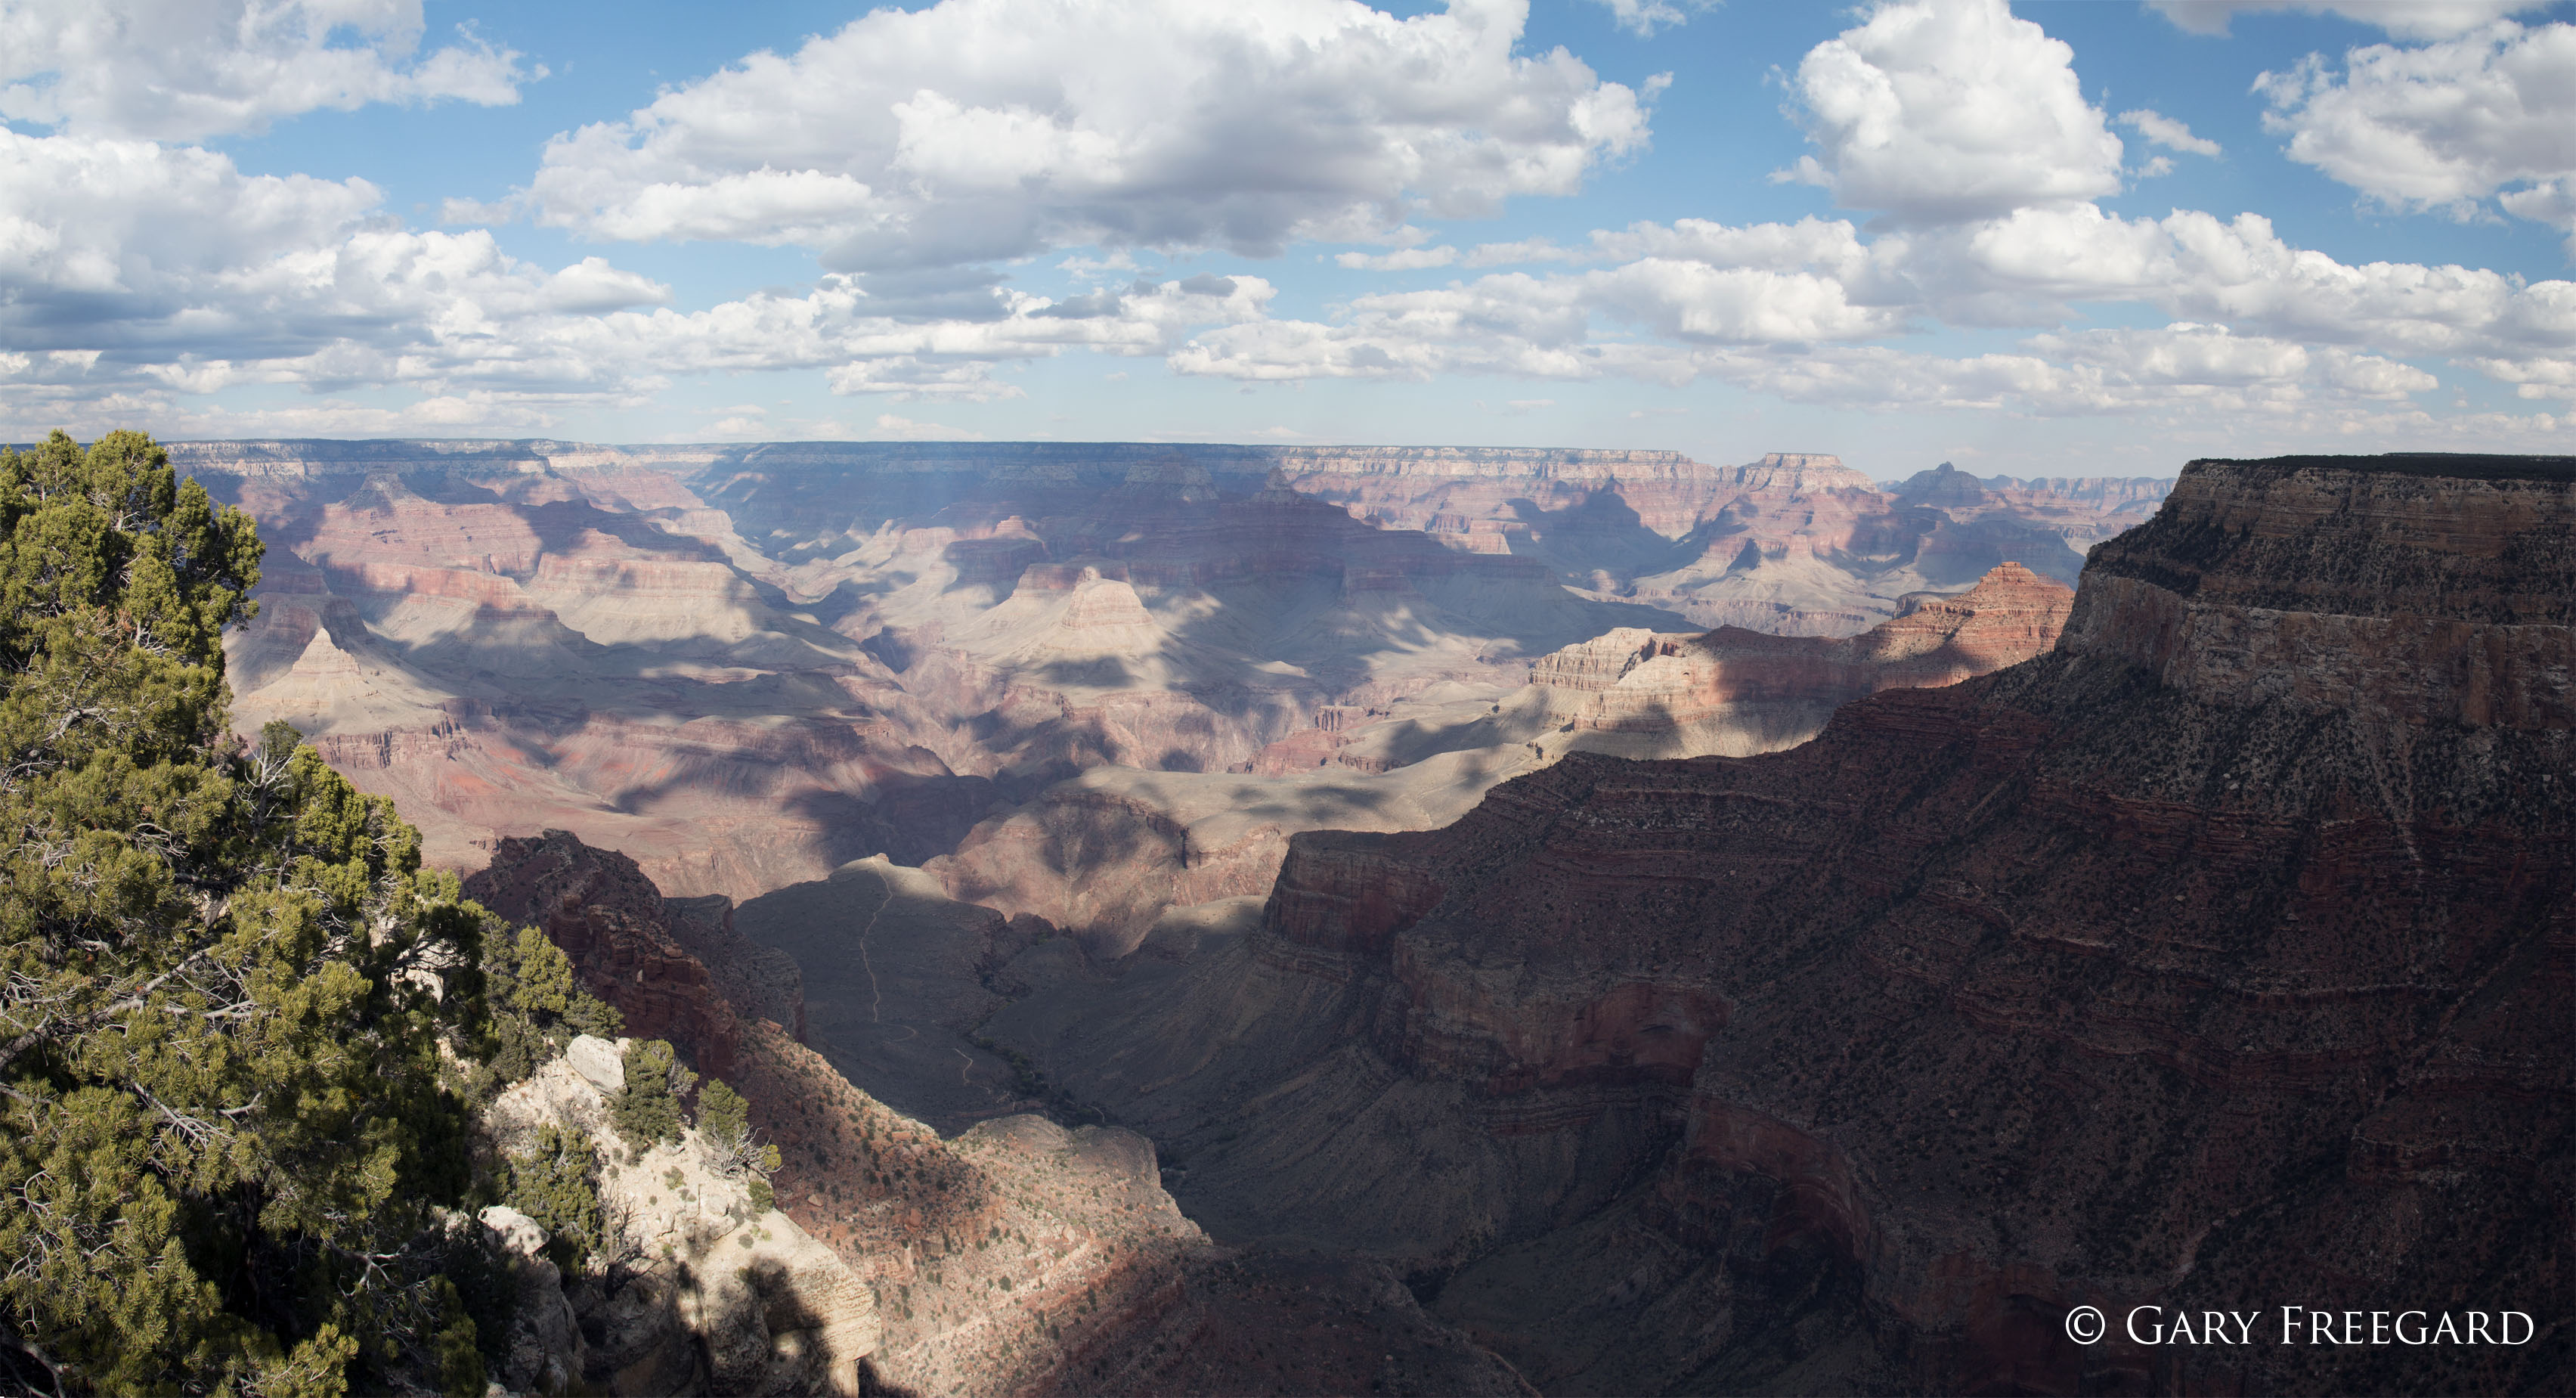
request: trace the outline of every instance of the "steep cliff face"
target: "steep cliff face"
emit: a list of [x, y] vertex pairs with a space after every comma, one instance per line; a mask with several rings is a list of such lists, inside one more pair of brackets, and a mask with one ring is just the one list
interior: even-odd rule
[[2111, 482], [1977, 482], [1919, 503], [1881, 490], [1831, 456], [1798, 452], [1721, 466], [1666, 452], [1459, 448], [823, 443], [626, 447], [532, 440], [511, 442], [236, 441], [173, 444], [180, 466], [256, 516], [270, 544], [258, 622], [227, 640], [239, 724], [294, 723], [360, 788], [399, 801], [437, 864], [476, 868], [499, 840], [560, 828], [631, 855], [665, 892], [746, 899], [877, 853], [913, 865], [940, 856], [1059, 780], [1098, 767], [1283, 777], [1321, 765], [1379, 775], [1457, 745], [1410, 731], [1460, 725], [1411, 715], [1336, 752], [1312, 752], [1327, 709], [1379, 709], [1441, 690], [1463, 715], [1511, 694], [1526, 660], [1620, 627], [1666, 632], [1731, 623], [1767, 633], [1848, 636], [1889, 618], [1911, 592], [1960, 588], [2003, 557], [2070, 579], [2081, 547], [2138, 501]]
[[1776, 637], [1727, 627], [1699, 636], [1623, 628], [1537, 658], [1524, 685], [1493, 699], [1490, 690], [1450, 684], [1383, 704], [1331, 706], [1223, 774], [1141, 773], [1101, 767], [976, 826], [952, 853], [926, 862], [952, 897], [1044, 918], [1109, 958], [1130, 952], [1165, 910], [1268, 890], [1295, 831], [1425, 829], [1456, 818], [1492, 784], [1575, 750], [1639, 757], [1751, 754], [1793, 746], [1820, 731], [1837, 705], [1884, 688], [1951, 684], [2042, 653], [2055, 643], [2074, 593], [2015, 564], [2003, 564], [1965, 593], [1914, 599], [1914, 609], [1853, 638]]
[[[1131, 1131], [1094, 1124], [1070, 1128], [1015, 1110], [1011, 1066], [987, 1052], [979, 1084], [958, 1035], [1001, 1001], [979, 981], [1005, 961], [1045, 960], [1042, 931], [940, 897], [927, 877], [874, 860], [736, 909], [715, 898], [664, 901], [630, 860], [560, 833], [504, 842], [471, 887], [505, 915], [539, 920], [637, 1033], [669, 1034], [745, 1095], [759, 1136], [781, 1147], [776, 1214], [753, 1211], [739, 1181], [710, 1176], [699, 1139], [608, 1158], [601, 1193], [642, 1258], [613, 1290], [576, 1283], [570, 1304], [527, 1238], [530, 1323], [510, 1372], [536, 1387], [565, 1376], [614, 1393], [879, 1392], [957, 1394], [1125, 1393], [1165, 1386], [1216, 1391], [1527, 1393], [1510, 1367], [1422, 1309], [1381, 1265], [1299, 1263], [1214, 1247], [1164, 1190], [1155, 1145]], [[613, 1139], [593, 1070], [613, 1077], [618, 1062], [607, 1044], [587, 1058], [577, 1049], [495, 1103], [488, 1125], [506, 1141], [553, 1121]], [[772, 1018], [742, 1018], [717, 987], [780, 997], [780, 947], [750, 937], [784, 930], [832, 1008], [812, 1018], [818, 1053]], [[906, 1101], [905, 1112], [852, 1084], [827, 1056], [847, 1049], [852, 1067]], [[929, 1066], [959, 1079], [961, 1091], [918, 1105]], [[710, 974], [682, 945], [768, 969]], [[862, 1013], [837, 989], [861, 978], [877, 993]], [[948, 1136], [912, 1113], [943, 1117]]]
[[666, 1039], [681, 1047], [705, 1074], [722, 1075], [730, 1069], [738, 1052], [736, 1012], [704, 965], [679, 943], [659, 890], [627, 856], [591, 848], [566, 831], [550, 831], [539, 837], [506, 839], [496, 847], [491, 865], [466, 879], [466, 895], [513, 922], [538, 926], [571, 958], [587, 990], [618, 1007], [635, 1037]]
[[1494, 679], [1492, 667], [1623, 623], [1678, 624], [1669, 612], [1567, 592], [1541, 560], [1453, 549], [1420, 532], [1381, 529], [1292, 489], [1261, 490], [1267, 465], [1179, 452], [1060, 448], [895, 462], [868, 451], [625, 450], [543, 442], [473, 443], [183, 443], [179, 456], [221, 496], [253, 510], [273, 546], [259, 622], [231, 640], [240, 723], [292, 722], [365, 790], [394, 797], [423, 829], [431, 859], [470, 868], [500, 839], [558, 827], [627, 852], [667, 891], [749, 897], [878, 852], [913, 864], [951, 849], [980, 818], [1084, 767], [1214, 771], [1241, 764], [1335, 699]]
[[[1438, 832], [1297, 835], [1259, 928], [1170, 968], [1040, 993], [996, 1018], [993, 1032], [1160, 1142], [1185, 1172], [1178, 1195], [1219, 1237], [1288, 1239], [1385, 1257], [1438, 1288], [1435, 1306], [1551, 1391], [1804, 1387], [2002, 1391], [2556, 1390], [2576, 1381], [2576, 1205], [2576, 746], [2567, 655], [2576, 608], [2576, 463], [2470, 457], [2195, 462], [2152, 523], [2096, 550], [2057, 650], [1952, 688], [1890, 691], [1846, 705], [1813, 743], [1764, 757], [1635, 763], [1580, 754], [1496, 788], [1472, 814]], [[2280, 1308], [2527, 1312], [2540, 1332], [2524, 1346], [2217, 1345], [2074, 1344], [2061, 1323], [2076, 1305], [2261, 1312], [2276, 1331]]]

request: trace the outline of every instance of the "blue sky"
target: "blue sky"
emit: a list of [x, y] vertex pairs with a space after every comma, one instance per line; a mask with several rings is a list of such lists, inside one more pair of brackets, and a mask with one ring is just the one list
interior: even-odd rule
[[2166, 474], [2192, 455], [2304, 449], [2576, 451], [2576, 12], [2499, 0], [2271, 4], [1923, 0], [1851, 8], [1674, 0], [1473, 0], [1371, 7], [1342, 0], [954, 0], [869, 11], [847, 5], [281, 3], [0, 3], [0, 434], [138, 426], [165, 436], [553, 436], [612, 441], [937, 437], [1524, 444], [1676, 448], [1718, 462], [1775, 450], [1832, 451], [1884, 478], [1948, 459], [1986, 474]]

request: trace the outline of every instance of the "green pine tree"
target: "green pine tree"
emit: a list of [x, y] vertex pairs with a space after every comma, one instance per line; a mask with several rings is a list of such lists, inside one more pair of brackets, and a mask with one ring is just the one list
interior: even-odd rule
[[622, 1015], [578, 986], [573, 963], [544, 933], [530, 926], [511, 933], [494, 922], [484, 944], [482, 966], [484, 999], [489, 1010], [489, 1039], [482, 1047], [481, 1066], [472, 1073], [478, 1099], [492, 1087], [525, 1078], [535, 1067], [559, 1054], [574, 1036], [586, 1033], [613, 1040], [622, 1033]]
[[727, 1157], [740, 1150], [751, 1138], [747, 1101], [725, 1082], [711, 1078], [700, 1091], [698, 1101], [698, 1125], [719, 1157]]
[[[441, 1039], [472, 1059], [515, 1032], [523, 1042], [601, 1015], [544, 952], [515, 941], [485, 964], [487, 913], [463, 898], [454, 876], [420, 868], [419, 838], [385, 800], [359, 794], [281, 724], [247, 746], [229, 735], [220, 635], [249, 616], [262, 548], [250, 520], [176, 475], [150, 437], [119, 431], [83, 449], [60, 432], [27, 454], [0, 451], [0, 1197], [0, 1339], [11, 1365], [51, 1369], [54, 1386], [110, 1392], [332, 1393], [386, 1385], [388, 1375], [479, 1393], [474, 1327], [438, 1266], [456, 1245], [434, 1207], [465, 1203], [468, 1075], [441, 1066]], [[483, 980], [516, 977], [499, 1018], [484, 1015]]]
[[623, 1056], [624, 1085], [609, 1103], [610, 1122], [630, 1150], [640, 1152], [666, 1141], [678, 1141], [684, 1125], [679, 1101], [696, 1085], [696, 1074], [678, 1062], [672, 1044], [662, 1040], [644, 1040], [631, 1045]]
[[597, 1191], [597, 1160], [590, 1140], [579, 1131], [548, 1124], [539, 1126], [532, 1152], [510, 1161], [507, 1202], [548, 1232], [547, 1254], [565, 1272], [582, 1268], [602, 1237], [602, 1213]]
[[769, 1177], [781, 1167], [781, 1157], [776, 1145], [758, 1142], [750, 1124], [747, 1100], [723, 1081], [710, 1078], [698, 1094], [698, 1125], [719, 1169], [729, 1177], [749, 1179], [748, 1189], [754, 1206], [762, 1211], [774, 1206], [775, 1196]]

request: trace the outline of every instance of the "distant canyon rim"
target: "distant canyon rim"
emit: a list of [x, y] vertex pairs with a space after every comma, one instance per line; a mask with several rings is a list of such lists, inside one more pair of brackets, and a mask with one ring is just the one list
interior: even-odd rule
[[[1661, 756], [1764, 750], [1808, 737], [1854, 682], [1854, 672], [1747, 687], [1749, 651], [1699, 697], [1644, 692], [1693, 662], [1645, 655], [1582, 713], [1564, 699], [1600, 678], [1563, 648], [1704, 633], [1850, 638], [2015, 562], [2026, 585], [2073, 583], [2084, 549], [2151, 512], [2167, 483], [2144, 479], [1979, 480], [1945, 465], [1885, 490], [1826, 455], [1782, 453], [1718, 468], [1673, 453], [1462, 448], [1298, 448], [1018, 444], [613, 447], [548, 441], [172, 443], [175, 461], [258, 518], [271, 544], [258, 621], [229, 646], [240, 722], [291, 721], [362, 788], [397, 798], [440, 862], [477, 868], [497, 837], [560, 828], [628, 854], [668, 893], [748, 898], [876, 853], [918, 867], [1085, 933], [1131, 937], [1153, 912], [1108, 876], [1090, 896], [1039, 894], [1015, 849], [1078, 872], [1136, 853], [1201, 869], [1175, 896], [1184, 904], [1261, 891], [1297, 828], [1419, 828], [1452, 820], [1497, 781], [1577, 747]], [[1987, 621], [1954, 678], [2020, 658]]]

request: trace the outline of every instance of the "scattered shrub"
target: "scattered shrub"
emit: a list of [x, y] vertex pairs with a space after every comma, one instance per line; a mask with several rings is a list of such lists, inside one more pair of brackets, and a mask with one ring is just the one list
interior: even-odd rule
[[612, 1124], [631, 1150], [644, 1151], [659, 1143], [678, 1140], [684, 1125], [679, 1100], [696, 1084], [696, 1075], [678, 1062], [672, 1046], [664, 1040], [644, 1040], [629, 1047], [623, 1058], [624, 1084], [609, 1104]]
[[582, 1269], [601, 1240], [601, 1209], [597, 1189], [597, 1160], [590, 1140], [578, 1130], [546, 1124], [539, 1127], [534, 1151], [511, 1160], [506, 1202], [548, 1231], [547, 1257], [568, 1273]]

